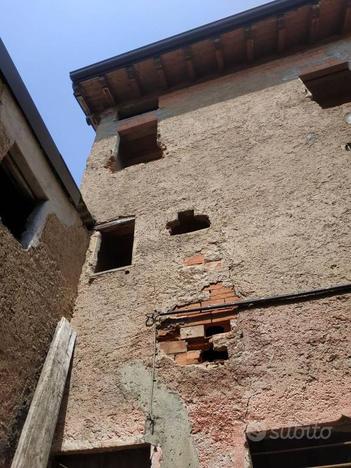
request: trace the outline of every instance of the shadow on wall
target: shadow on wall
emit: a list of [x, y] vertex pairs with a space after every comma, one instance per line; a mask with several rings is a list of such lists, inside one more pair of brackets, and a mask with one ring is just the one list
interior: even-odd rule
[[213, 77], [213, 80], [198, 84], [184, 90], [180, 90], [160, 98], [159, 118], [162, 120], [205, 107], [278, 85], [298, 78], [301, 74], [323, 65], [333, 64], [349, 60], [349, 43], [344, 39], [322, 48], [316, 47], [305, 52], [299, 52], [299, 56], [293, 55], [299, 51], [295, 49], [290, 55], [283, 58], [268, 57], [261, 64], [248, 68], [242, 67], [238, 75], [233, 77], [233, 73], [220, 78]]

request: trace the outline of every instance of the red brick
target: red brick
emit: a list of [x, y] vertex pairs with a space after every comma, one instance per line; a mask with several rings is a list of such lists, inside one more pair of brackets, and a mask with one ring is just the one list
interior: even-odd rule
[[223, 299], [228, 298], [234, 298], [236, 297], [234, 292], [232, 291], [215, 291], [217, 292], [210, 295], [210, 299], [214, 299], [223, 298]]
[[181, 313], [182, 310], [187, 310], [189, 309], [201, 307], [201, 303], [199, 302], [195, 303], [194, 303], [184, 306], [181, 307], [176, 309], [177, 311], [178, 309]]
[[240, 300], [240, 298], [236, 296], [232, 296], [234, 297], [229, 297], [224, 299], [224, 303], [228, 303], [235, 302]]
[[220, 298], [213, 299], [211, 298], [209, 299], [201, 302], [202, 306], [206, 306], [213, 305], [222, 304], [224, 303], [224, 299]]
[[191, 266], [204, 264], [205, 260], [203, 255], [202, 254], [198, 254], [191, 257], [185, 258], [183, 263], [184, 263], [185, 266]]
[[165, 341], [160, 343], [159, 345], [161, 350], [167, 354], [174, 354], [183, 353], [187, 351], [187, 347], [186, 342], [180, 340], [178, 341]]
[[191, 339], [196, 338], [203, 337], [205, 333], [205, 330], [203, 325], [195, 325], [197, 326], [183, 327], [180, 330], [180, 335], [182, 339]]
[[197, 350], [193, 351], [189, 351], [185, 353], [178, 354], [176, 357], [176, 362], [181, 365], [198, 364], [200, 361], [201, 351]]

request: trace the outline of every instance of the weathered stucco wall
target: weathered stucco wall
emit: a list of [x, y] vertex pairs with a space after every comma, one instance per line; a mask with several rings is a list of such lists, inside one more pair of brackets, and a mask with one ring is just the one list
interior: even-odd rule
[[[350, 57], [351, 42], [345, 41], [256, 67], [163, 97], [160, 101], [159, 140], [166, 147], [163, 159], [112, 173], [107, 163], [117, 148], [116, 123], [112, 111], [102, 123], [85, 172], [83, 193], [90, 210], [99, 223], [133, 214], [136, 218], [133, 265], [126, 269], [91, 277], [92, 244], [81, 281], [73, 323], [79, 334], [67, 400], [58, 429], [56, 449], [65, 451], [133, 444], [145, 440], [161, 445], [163, 457], [162, 467], [239, 467], [245, 464], [245, 429], [255, 421], [268, 428], [337, 420], [343, 414], [350, 414], [350, 299], [346, 296], [240, 313], [232, 322], [233, 330], [217, 339], [228, 346], [229, 359], [222, 364], [178, 365], [159, 350], [156, 358], [155, 423], [153, 436], [146, 421], [149, 410], [154, 331], [145, 326], [145, 315], [157, 308], [162, 310], [204, 299], [203, 288], [219, 281], [242, 297], [269, 295], [339, 284], [351, 280], [349, 256], [350, 234], [350, 153], [344, 149], [351, 136], [351, 127], [344, 122], [344, 114], [351, 110], [351, 104], [325, 110], [307, 97], [297, 75], [312, 66]], [[170, 236], [165, 225], [176, 218], [177, 212], [190, 209], [210, 217], [211, 228], [178, 236]], [[215, 270], [200, 264], [191, 266], [185, 259], [200, 253], [206, 258], [218, 262]]]
[[7, 88], [2, 86], [0, 100], [0, 161], [14, 144], [20, 150], [47, 198], [39, 218], [31, 234], [36, 241], [27, 250], [16, 240], [5, 226], [0, 223], [0, 333], [1, 337], [0, 352], [0, 467], [8, 466], [26, 415], [31, 398], [56, 325], [62, 316], [70, 318], [76, 294], [77, 286], [88, 243], [88, 234], [80, 219], [51, 170], [39, 146]]

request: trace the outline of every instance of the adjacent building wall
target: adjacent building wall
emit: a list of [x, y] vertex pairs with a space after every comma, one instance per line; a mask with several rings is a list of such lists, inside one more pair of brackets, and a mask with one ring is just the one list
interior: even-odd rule
[[[346, 296], [239, 313], [232, 323], [232, 331], [217, 338], [217, 344], [227, 346], [230, 358], [222, 364], [180, 365], [158, 348], [154, 397], [154, 433], [148, 423], [150, 408], [154, 330], [145, 326], [145, 316], [156, 308], [160, 310], [207, 300], [209, 285], [221, 285], [232, 290], [240, 297], [264, 296], [339, 284], [351, 280], [349, 255], [350, 235], [350, 153], [344, 149], [351, 137], [351, 127], [345, 123], [344, 115], [351, 110], [350, 104], [325, 110], [307, 97], [299, 74], [312, 67], [350, 58], [351, 42], [346, 40], [258, 66], [161, 97], [159, 114], [159, 139], [164, 147], [164, 159], [112, 172], [110, 161], [118, 148], [117, 123], [113, 110], [103, 116], [85, 173], [83, 194], [90, 210], [99, 223], [127, 216], [136, 216], [133, 266], [92, 277], [95, 243], [93, 237], [80, 284], [73, 324], [79, 333], [68, 397], [58, 429], [56, 451], [71, 451], [136, 444], [145, 441], [160, 445], [163, 455], [162, 467], [173, 468], [196, 467], [226, 468], [248, 464], [244, 447], [247, 427], [272, 428], [338, 420], [342, 414], [350, 414], [350, 298]], [[210, 217], [210, 229], [170, 237], [165, 224], [176, 219], [178, 211], [191, 209]], [[204, 260], [192, 262], [194, 256]]]
[[71, 204], [43, 154], [40, 147], [6, 85], [0, 82], [0, 161], [13, 146], [21, 152], [47, 199], [29, 233], [31, 237], [28, 248], [24, 248], [12, 235], [4, 225], [0, 224], [0, 373], [1, 377], [0, 400], [0, 467], [7, 467], [16, 444], [37, 380], [57, 323], [62, 316], [70, 318], [76, 294], [76, 289], [88, 242], [88, 234], [75, 208]]

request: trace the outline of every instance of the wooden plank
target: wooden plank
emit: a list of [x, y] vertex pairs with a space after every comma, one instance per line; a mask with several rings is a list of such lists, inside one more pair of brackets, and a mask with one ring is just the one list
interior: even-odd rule
[[76, 334], [66, 319], [62, 318], [58, 324], [38, 382], [21, 435], [11, 468], [46, 468], [48, 463], [56, 425], [62, 398], [76, 338]]

